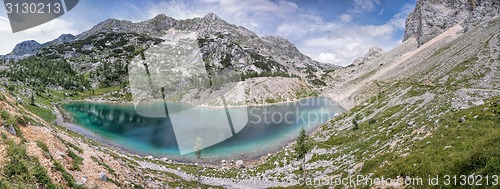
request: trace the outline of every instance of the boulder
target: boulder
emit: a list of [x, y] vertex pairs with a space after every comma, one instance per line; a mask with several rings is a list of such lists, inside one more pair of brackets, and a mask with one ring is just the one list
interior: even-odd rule
[[237, 166], [235, 167], [242, 169], [240, 168], [245, 168], [245, 166], [243, 160], [237, 160], [235, 165]]
[[104, 182], [108, 181], [107, 180], [107, 178], [106, 173], [103, 172], [99, 174], [99, 180], [100, 180]]

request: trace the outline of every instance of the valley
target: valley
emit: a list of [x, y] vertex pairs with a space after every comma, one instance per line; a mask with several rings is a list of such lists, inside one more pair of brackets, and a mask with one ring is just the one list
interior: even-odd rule
[[[348, 66], [342, 67], [318, 62], [303, 54], [289, 41], [281, 37], [261, 37], [249, 30], [229, 23], [212, 13], [200, 18], [179, 20], [163, 15], [141, 22], [109, 19], [76, 36], [68, 34], [44, 44], [29, 40], [20, 44], [12, 52], [0, 58], [0, 158], [0, 188], [323, 188], [443, 188], [426, 183], [410, 185], [404, 180], [442, 175], [471, 175], [491, 178], [486, 184], [496, 187], [493, 176], [500, 173], [500, 58], [500, 4], [493, 0], [479, 1], [472, 10], [468, 1], [438, 1], [418, 0], [417, 5], [407, 18], [404, 39], [398, 46], [387, 52], [375, 46]], [[251, 125], [254, 113], [258, 117], [275, 112], [285, 113], [296, 110], [301, 113], [312, 113], [323, 118], [264, 124], [261, 120]], [[315, 181], [330, 181], [355, 175], [390, 178], [398, 182], [363, 183], [359, 185], [331, 184], [315, 185]], [[301, 160], [298, 155], [296, 138], [303, 127], [309, 135], [307, 142], [309, 150]], [[300, 104], [305, 101], [320, 101], [320, 105]], [[198, 138], [204, 138], [200, 149], [192, 146], [198, 142]], [[308, 179], [302, 180], [304, 168]], [[451, 184], [449, 188], [466, 187]], [[201, 158], [196, 157], [196, 151], [201, 151]], [[161, 62], [173, 57], [175, 61]], [[186, 53], [165, 53], [190, 51]]]

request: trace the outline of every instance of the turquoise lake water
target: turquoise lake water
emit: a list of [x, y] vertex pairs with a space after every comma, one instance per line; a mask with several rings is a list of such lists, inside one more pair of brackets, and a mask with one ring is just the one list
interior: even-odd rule
[[203, 146], [202, 152], [204, 159], [210, 160], [231, 159], [251, 159], [279, 150], [297, 137], [300, 130], [303, 126], [309, 132], [328, 121], [334, 116], [344, 111], [337, 103], [326, 98], [317, 97], [305, 99], [295, 102], [261, 106], [236, 107], [222, 108], [196, 107], [180, 103], [165, 103], [157, 102], [153, 106], [164, 106], [167, 114], [163, 116], [148, 117], [137, 113], [136, 108], [133, 104], [118, 104], [79, 102], [65, 103], [62, 107], [71, 118], [73, 122], [81, 127], [98, 135], [109, 143], [119, 146], [128, 151], [143, 155], [150, 155], [178, 160], [189, 160], [193, 158], [193, 153], [196, 139], [201, 139]]

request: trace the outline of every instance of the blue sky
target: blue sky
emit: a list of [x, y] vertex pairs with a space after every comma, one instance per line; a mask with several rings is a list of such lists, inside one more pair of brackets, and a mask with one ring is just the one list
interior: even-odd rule
[[105, 0], [80, 0], [79, 4], [71, 11], [53, 21], [34, 28], [13, 34], [10, 28], [5, 8], [0, 9], [0, 54], [9, 53], [16, 44], [25, 40], [36, 40], [41, 43], [49, 41], [64, 33], [78, 34], [107, 19], [112, 18], [139, 21], [149, 19], [161, 13], [179, 19], [201, 17], [212, 12], [231, 23], [243, 26], [255, 32], [260, 36], [273, 35], [284, 37], [294, 43], [300, 51], [314, 59], [323, 62], [341, 65], [348, 65], [357, 57], [364, 55], [371, 46], [378, 46], [387, 51], [392, 49], [400, 43], [404, 32], [404, 22], [408, 14], [413, 10], [416, 0]]

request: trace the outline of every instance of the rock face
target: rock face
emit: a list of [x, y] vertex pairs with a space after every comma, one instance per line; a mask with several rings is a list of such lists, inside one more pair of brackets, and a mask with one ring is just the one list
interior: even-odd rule
[[[14, 52], [22, 58], [35, 54], [41, 57], [47, 57], [51, 59], [66, 59], [76, 71], [85, 73], [92, 72], [90, 79], [93, 87], [102, 86], [111, 86], [119, 84], [128, 77], [127, 64], [141, 59], [141, 54], [149, 54], [169, 56], [165, 54], [168, 44], [162, 44], [169, 36], [175, 36], [181, 33], [194, 33], [195, 45], [202, 56], [204, 70], [222, 75], [236, 76], [243, 80], [256, 77], [297, 77], [304, 78], [307, 83], [320, 86], [322, 84], [317, 82], [325, 70], [332, 70], [339, 67], [333, 65], [320, 63], [303, 54], [290, 42], [282, 37], [272, 36], [261, 37], [246, 28], [229, 23], [212, 13], [200, 18], [178, 20], [161, 14], [149, 20], [136, 23], [124, 20], [108, 19], [90, 29], [76, 36], [68, 35], [63, 35], [57, 39], [41, 45], [33, 41], [19, 44], [24, 47]], [[151, 62], [158, 59], [147, 59]], [[150, 51], [157, 51], [160, 53], [154, 53]]]
[[20, 43], [16, 45], [12, 52], [11, 51], [10, 55], [20, 56], [30, 54], [35, 54], [42, 46], [41, 44], [33, 40], [28, 40], [30, 41], [25, 41]]
[[464, 28], [467, 28], [479, 21], [492, 18], [499, 13], [500, 7], [500, 2], [496, 0], [418, 0], [414, 11], [407, 16], [406, 24], [406, 28], [403, 42], [412, 37], [416, 37], [419, 45], [420, 46], [434, 37], [464, 20]]
[[76, 37], [74, 35], [70, 34], [62, 34], [62, 35], [58, 37], [58, 38], [54, 40], [43, 44], [42, 46], [47, 47], [47, 46], [60, 44], [70, 42], [76, 39]]
[[384, 55], [385, 53], [381, 48], [377, 47], [372, 47], [368, 50], [370, 51], [363, 57], [360, 57], [354, 60], [352, 64], [353, 65], [360, 65], [378, 58]]
[[[332, 65], [324, 64], [315, 61], [301, 53], [293, 44], [284, 38], [275, 36], [259, 37], [253, 32], [243, 27], [230, 24], [211, 12], [202, 18], [198, 18], [183, 20], [178, 20], [161, 14], [149, 20], [135, 23], [123, 20], [109, 19], [95, 26], [91, 29], [77, 36], [77, 39], [82, 40], [101, 33], [133, 33], [160, 38], [170, 31], [196, 32], [204, 60], [213, 64], [212, 66], [221, 68], [226, 67], [230, 64], [237, 67], [241, 67], [245, 63], [257, 63], [254, 67], [242, 68], [258, 72], [285, 72], [300, 75], [306, 75], [299, 69], [319, 71], [324, 68], [337, 68]], [[248, 70], [241, 70], [245, 72]]]
[[[25, 41], [20, 43], [16, 45], [12, 52], [10, 53], [6, 56], [5, 57], [15, 58], [21, 56], [28, 56], [36, 54], [40, 49], [53, 45], [56, 45], [65, 43], [73, 41], [76, 37], [70, 34], [63, 34], [56, 39], [43, 44], [38, 43], [37, 41], [31, 40]], [[1, 59], [5, 56], [0, 56], [0, 60]]]

